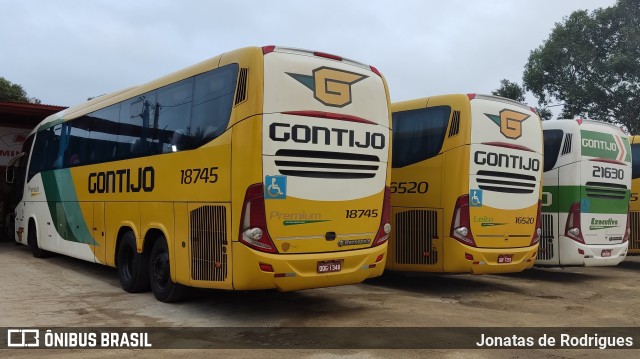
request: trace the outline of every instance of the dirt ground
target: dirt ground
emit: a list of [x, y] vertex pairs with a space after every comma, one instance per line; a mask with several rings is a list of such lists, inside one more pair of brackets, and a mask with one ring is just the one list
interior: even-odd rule
[[[282, 293], [274, 291], [245, 292], [197, 291], [189, 301], [177, 304], [166, 304], [155, 301], [151, 293], [129, 294], [121, 290], [115, 269], [60, 256], [43, 259], [32, 258], [29, 248], [1, 240], [0, 245], [0, 328], [49, 327], [233, 327], [314, 328], [334, 327], [349, 328], [458, 327], [503, 327], [516, 329], [524, 327], [630, 327], [635, 330], [640, 326], [640, 257], [631, 257], [617, 267], [602, 267], [536, 268], [518, 274], [474, 276], [470, 275], [401, 275], [389, 273], [380, 278], [356, 285]], [[633, 357], [640, 354], [640, 350], [530, 349], [351, 349], [347, 347], [334, 349], [219, 349], [215, 350], [183, 349], [87, 350], [39, 349], [36, 354], [41, 357], [89, 358], [125, 356], [135, 358], [147, 357], [166, 358], [185, 355], [194, 358], [216, 355], [252, 358], [276, 357], [307, 358], [416, 358], [431, 355], [448, 358], [544, 358]], [[28, 349], [0, 350], [1, 357], [33, 357], [35, 353]], [[633, 348], [640, 348], [640, 342], [634, 343]]]

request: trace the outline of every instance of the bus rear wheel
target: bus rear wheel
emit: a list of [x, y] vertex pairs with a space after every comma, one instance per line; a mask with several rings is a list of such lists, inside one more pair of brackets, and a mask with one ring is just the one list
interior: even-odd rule
[[45, 258], [49, 256], [49, 252], [40, 248], [38, 243], [38, 239], [36, 227], [34, 222], [30, 222], [28, 228], [27, 243], [30, 248], [32, 252], [33, 257], [38, 258]]
[[184, 298], [187, 292], [187, 287], [171, 281], [169, 255], [167, 243], [164, 236], [160, 236], [155, 242], [152, 249], [150, 257], [150, 264], [149, 268], [151, 289], [156, 299], [162, 302], [177, 302]]
[[145, 255], [137, 252], [136, 240], [133, 232], [129, 231], [122, 236], [117, 253], [117, 267], [119, 279], [122, 287], [125, 291], [132, 293], [144, 292], [150, 290], [149, 280], [148, 261]]

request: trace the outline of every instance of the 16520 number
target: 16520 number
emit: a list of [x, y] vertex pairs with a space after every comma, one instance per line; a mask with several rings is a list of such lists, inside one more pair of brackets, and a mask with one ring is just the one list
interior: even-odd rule
[[390, 187], [391, 193], [396, 193], [400, 194], [409, 193], [418, 193], [422, 194], [428, 192], [428, 182], [392, 182]]

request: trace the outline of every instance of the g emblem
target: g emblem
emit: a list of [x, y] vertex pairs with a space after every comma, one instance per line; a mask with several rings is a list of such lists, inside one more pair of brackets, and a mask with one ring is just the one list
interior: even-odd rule
[[313, 91], [315, 99], [327, 106], [338, 107], [343, 107], [349, 105], [352, 101], [352, 97], [351, 86], [356, 83], [368, 77], [368, 76], [352, 72], [326, 67], [321, 67], [313, 70], [313, 76], [300, 74], [286, 73], [290, 76]]
[[500, 123], [501, 133], [506, 137], [512, 139], [516, 139], [522, 136], [522, 122], [531, 116], [515, 111], [505, 109], [505, 110], [500, 111]]
[[504, 109], [499, 112], [499, 116], [494, 115], [490, 114], [484, 114], [488, 117], [495, 123], [500, 126], [500, 131], [506, 138], [513, 139], [517, 139], [521, 137], [522, 133], [522, 122], [529, 118], [530, 115], [507, 109]]

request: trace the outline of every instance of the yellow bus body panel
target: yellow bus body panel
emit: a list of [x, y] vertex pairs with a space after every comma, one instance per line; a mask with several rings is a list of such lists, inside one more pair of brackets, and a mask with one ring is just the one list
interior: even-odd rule
[[[288, 291], [312, 288], [335, 286], [358, 282], [381, 275], [384, 269], [384, 256], [387, 250], [387, 243], [375, 247], [351, 251], [335, 252], [322, 255], [329, 260], [342, 260], [342, 270], [337, 273], [329, 273], [322, 275], [317, 274], [317, 254], [271, 254], [258, 252], [238, 242], [234, 242], [233, 249], [235, 259], [234, 274], [234, 289], [238, 290], [255, 289], [265, 289], [276, 288], [280, 291]], [[265, 272], [260, 269], [258, 263], [270, 264], [275, 272]], [[381, 256], [383, 257], [381, 261], [376, 260]], [[278, 274], [282, 277], [274, 277]]]
[[[632, 178], [631, 193], [629, 207], [631, 224], [630, 225], [631, 232], [629, 238], [628, 254], [640, 254], [640, 203], [639, 199], [640, 187], [640, 178]], [[633, 136], [629, 136], [629, 141], [633, 149], [634, 145], [640, 146], [640, 136], [635, 135]], [[632, 164], [637, 161], [632, 157]]]
[[[474, 247], [464, 244], [450, 236], [451, 225], [456, 201], [460, 196], [469, 193], [471, 146], [471, 105], [468, 95], [445, 95], [394, 103], [391, 107], [393, 113], [440, 106], [449, 106], [453, 112], [459, 110], [459, 132], [451, 137], [452, 118], [449, 119], [442, 148], [436, 156], [402, 167], [392, 169], [392, 185], [401, 186], [414, 183], [428, 183], [428, 189], [424, 194], [417, 191], [401, 193], [392, 191], [392, 230], [389, 241], [389, 253], [385, 268], [397, 271], [456, 273], [471, 273], [476, 274], [517, 272], [533, 267], [539, 244], [531, 245], [533, 226], [519, 226], [514, 223], [514, 217], [536, 217], [538, 207], [537, 203], [520, 209], [499, 209], [484, 204], [480, 209], [471, 208], [470, 213], [471, 232], [482, 233], [482, 246]], [[500, 255], [511, 256], [511, 264], [497, 263]], [[397, 222], [400, 217], [412, 223], [408, 228]], [[429, 236], [429, 247], [423, 247], [422, 239]], [[398, 234], [409, 240], [404, 244], [398, 242]], [[539, 128], [540, 145], [542, 141], [541, 128]], [[539, 199], [541, 195], [539, 190], [534, 195]], [[487, 129], [497, 131], [498, 127]], [[540, 189], [541, 178], [537, 184]], [[519, 233], [525, 232], [526, 236]]]

